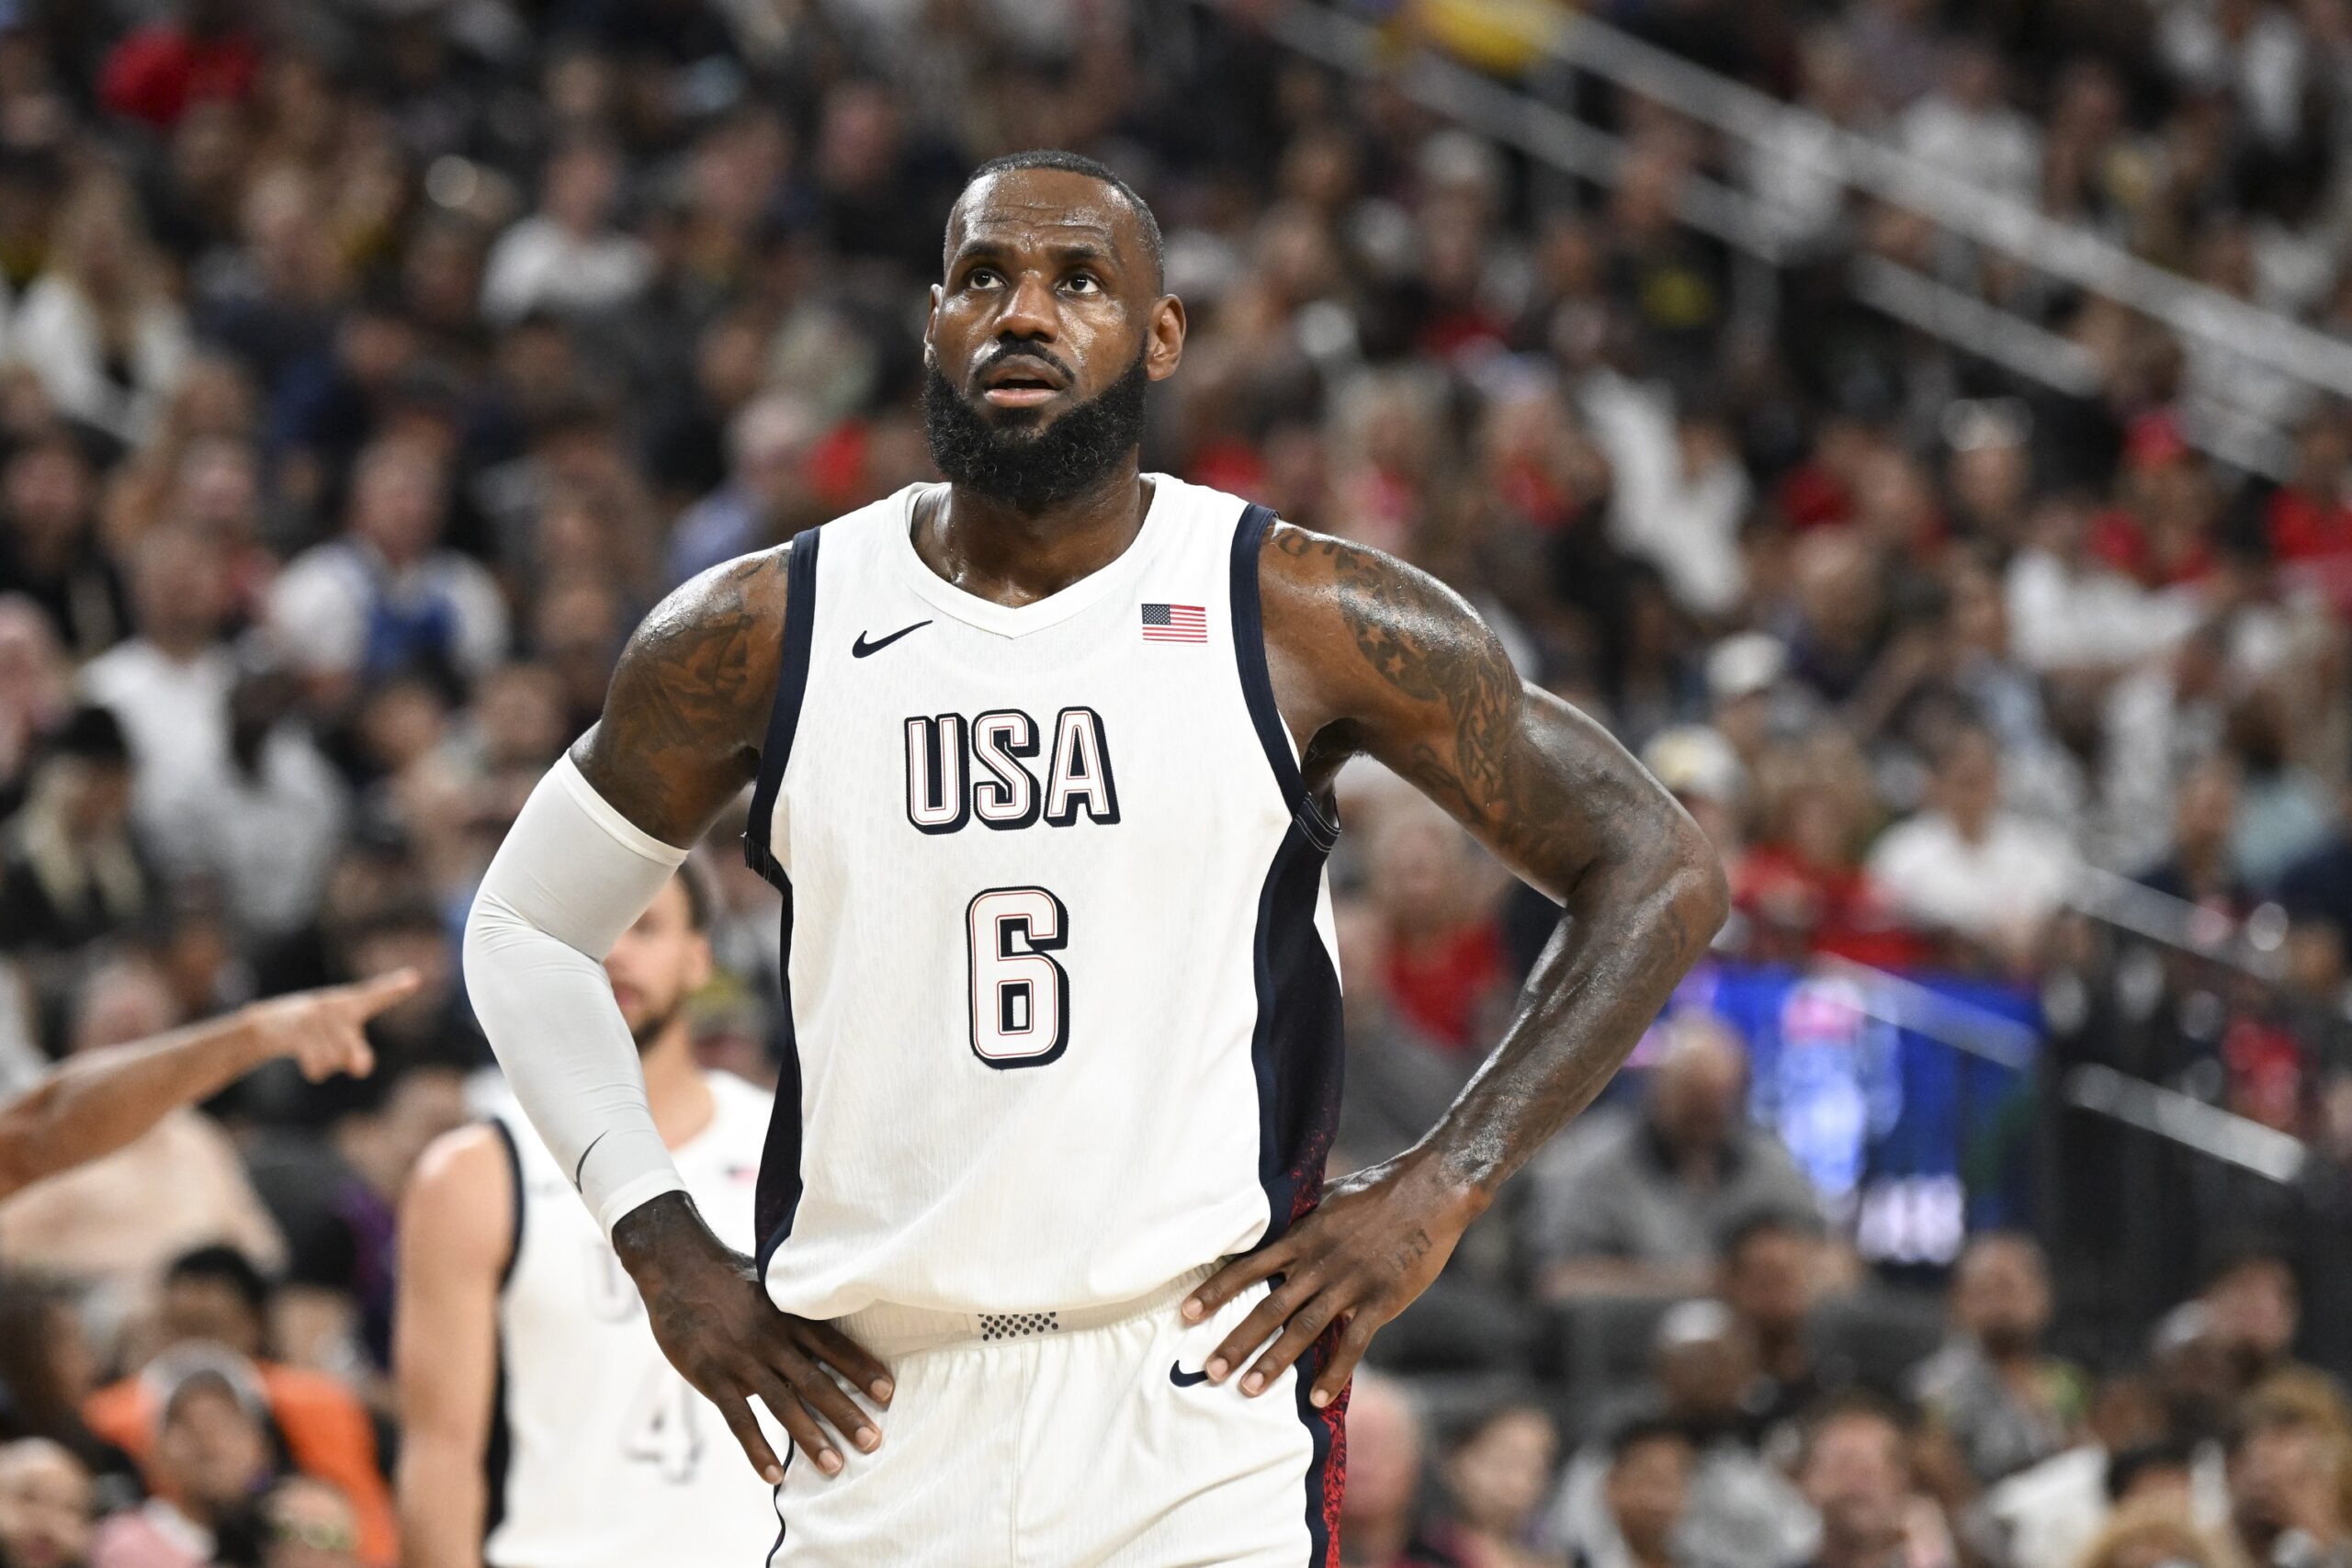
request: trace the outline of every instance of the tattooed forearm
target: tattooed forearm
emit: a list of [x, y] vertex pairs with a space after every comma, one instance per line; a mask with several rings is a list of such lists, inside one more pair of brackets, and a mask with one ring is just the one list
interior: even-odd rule
[[1424, 1145], [1462, 1179], [1489, 1191], [1600, 1090], [1719, 927], [1727, 902], [1720, 865], [1693, 822], [1602, 728], [1562, 702], [1521, 682], [1498, 640], [1458, 597], [1422, 573], [1370, 551], [1284, 527], [1274, 532], [1274, 547], [1321, 586], [1322, 620], [1346, 631], [1347, 646], [1333, 637], [1309, 655], [1320, 668], [1352, 670], [1327, 736], [1385, 761], [1455, 817], [1522, 875], [1564, 902], [1562, 921], [1498, 1048]]
[[573, 748], [574, 760], [599, 793], [633, 822], [668, 843], [690, 844], [756, 768], [757, 749], [776, 674], [782, 631], [782, 551], [769, 551], [714, 569], [677, 590], [652, 611], [635, 632], [615, 671], [601, 722]]

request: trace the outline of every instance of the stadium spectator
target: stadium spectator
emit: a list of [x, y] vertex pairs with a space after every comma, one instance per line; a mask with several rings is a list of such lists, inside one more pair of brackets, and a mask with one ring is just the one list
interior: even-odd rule
[[1744, 1400], [1752, 1419], [1767, 1438], [1851, 1382], [1853, 1369], [1836, 1354], [1826, 1358], [1815, 1348], [1810, 1333], [1814, 1312], [1831, 1269], [1817, 1219], [1810, 1213], [1765, 1211], [1743, 1217], [1724, 1237], [1722, 1252], [1720, 1295], [1756, 1348], [1758, 1376]]
[[80, 179], [57, 216], [46, 268], [27, 292], [10, 325], [10, 354], [36, 372], [58, 412], [124, 443], [147, 435], [188, 367], [193, 348], [185, 314], [143, 228], [133, 195], [122, 182], [103, 173]]
[[1952, 1438], [1979, 1483], [1989, 1483], [2049, 1457], [2072, 1443], [2084, 1414], [2086, 1389], [2076, 1370], [2042, 1353], [2041, 1340], [2050, 1324], [2052, 1303], [2045, 1262], [2037, 1243], [2016, 1233], [1987, 1232], [1972, 1238], [1954, 1266], [1951, 1306], [1953, 1339], [1909, 1374], [1906, 1388], [1929, 1420]]
[[84, 1409], [91, 1431], [139, 1464], [156, 1491], [167, 1494], [173, 1484], [164, 1427], [174, 1380], [187, 1366], [226, 1355], [283, 1451], [283, 1468], [332, 1484], [356, 1516], [363, 1547], [370, 1562], [389, 1560], [394, 1540], [390, 1497], [369, 1415], [351, 1391], [334, 1375], [271, 1359], [273, 1287], [250, 1262], [231, 1248], [209, 1247], [176, 1258], [166, 1275], [157, 1326], [156, 1358], [146, 1368], [91, 1395]]
[[161, 1409], [152, 1475], [156, 1492], [139, 1509], [116, 1514], [99, 1527], [90, 1555], [91, 1568], [199, 1568], [217, 1562], [251, 1561], [258, 1542], [257, 1504], [278, 1471], [276, 1438], [248, 1366], [225, 1353], [208, 1350], [187, 1354], [164, 1376], [159, 1394]]
[[1904, 1427], [1893, 1413], [1865, 1399], [1850, 1396], [1815, 1414], [1809, 1425], [1796, 1474], [1797, 1484], [1819, 1517], [1820, 1540], [1807, 1568], [1891, 1568], [1898, 1562], [1950, 1562], [1950, 1544], [1923, 1535]]
[[59, 1283], [21, 1273], [0, 1273], [0, 1442], [39, 1438], [65, 1447], [87, 1466], [102, 1459], [101, 1447], [82, 1423], [80, 1405], [95, 1386], [101, 1369], [81, 1318], [78, 1293]]
[[33, 1438], [0, 1444], [0, 1561], [14, 1568], [85, 1568], [92, 1542], [95, 1504], [91, 1473], [69, 1450], [49, 1439]]
[[507, 643], [507, 611], [492, 577], [477, 561], [443, 547], [445, 478], [440, 462], [422, 445], [390, 440], [368, 447], [356, 462], [348, 536], [316, 547], [289, 562], [271, 591], [268, 623], [293, 664], [322, 690], [320, 700], [332, 701], [353, 690], [353, 682], [406, 673], [448, 677], [479, 675], [500, 660]]
[[129, 620], [120, 567], [96, 535], [93, 476], [82, 445], [61, 426], [48, 424], [17, 439], [0, 463], [0, 590], [27, 596], [50, 617], [50, 630], [74, 660], [85, 660], [104, 651], [123, 635]]
[[2233, 1522], [2239, 1540], [2255, 1562], [2269, 1568], [2291, 1564], [2335, 1565], [2352, 1560], [2352, 1522], [2347, 1522], [2347, 1488], [2352, 1488], [2352, 1434], [2346, 1434], [2341, 1392], [2279, 1382], [2256, 1391], [2242, 1409], [2229, 1465]]
[[1558, 1430], [1550, 1414], [1532, 1404], [1502, 1404], [1481, 1414], [1456, 1436], [1440, 1467], [1445, 1506], [1430, 1535], [1465, 1568], [1562, 1568], [1564, 1560], [1532, 1544], [1532, 1528], [1558, 1460]]
[[1917, 924], [1990, 948], [2007, 962], [2023, 962], [2046, 919], [2057, 909], [2072, 886], [2075, 855], [2064, 836], [2001, 808], [2002, 756], [1991, 733], [1973, 727], [1961, 729], [1945, 742], [1936, 766], [1933, 807], [1889, 829], [1871, 852], [1868, 874], [1882, 896]]
[[1713, 1286], [1718, 1239], [1735, 1220], [1761, 1210], [1809, 1213], [1817, 1200], [1779, 1142], [1741, 1115], [1747, 1084], [1745, 1058], [1736, 1039], [1719, 1021], [1687, 1014], [1674, 1019], [1638, 1110], [1590, 1112], [1534, 1162], [1522, 1247], [1553, 1299], [1596, 1293], [1684, 1294]]
[[2211, 1270], [2199, 1299], [2210, 1322], [2213, 1337], [2226, 1359], [2240, 1391], [2250, 1391], [2272, 1375], [2300, 1369], [2292, 1355], [2301, 1324], [2301, 1308], [2293, 1266], [2284, 1255], [2258, 1242], [2235, 1244]]
[[1672, 1422], [1655, 1420], [1628, 1423], [1611, 1439], [1610, 1466], [1604, 1486], [1605, 1519], [1571, 1559], [1576, 1568], [1705, 1568], [1678, 1543], [1693, 1477], [1694, 1450], [1688, 1436]]
[[[1793, 1563], [1810, 1550], [1817, 1532], [1811, 1509], [1780, 1468], [1761, 1456], [1749, 1401], [1756, 1374], [1755, 1349], [1736, 1317], [1718, 1302], [1696, 1300], [1678, 1303], [1660, 1319], [1654, 1341], [1654, 1382], [1634, 1391], [1631, 1422], [1661, 1421], [1691, 1445], [1690, 1474], [1673, 1543], [1679, 1561], [1726, 1565], [1757, 1558]], [[1580, 1449], [1568, 1465], [1550, 1510], [1551, 1529], [1570, 1549], [1605, 1556], [1615, 1548], [1609, 1487], [1617, 1453], [1605, 1439]]]
[[84, 705], [71, 712], [48, 736], [29, 781], [25, 802], [0, 834], [0, 945], [13, 952], [70, 954], [133, 930], [150, 915], [156, 894], [153, 866], [130, 821], [132, 762], [119, 723], [105, 709]]
[[1349, 1427], [1350, 1483], [1342, 1500], [1338, 1536], [1342, 1568], [1468, 1568], [1422, 1537], [1421, 1474], [1424, 1459], [1422, 1423], [1406, 1391], [1379, 1373], [1363, 1372], [1356, 1377], [1350, 1398]]
[[538, 309], [565, 313], [608, 310], [625, 304], [649, 283], [653, 261], [645, 243], [612, 222], [623, 171], [618, 149], [601, 138], [582, 135], [556, 146], [544, 164], [541, 207], [503, 233], [489, 253], [481, 283], [482, 311], [494, 324], [513, 324]]
[[2076, 1560], [2075, 1568], [2244, 1568], [2245, 1559], [2225, 1540], [2199, 1527], [2176, 1503], [2160, 1500], [2120, 1511]]

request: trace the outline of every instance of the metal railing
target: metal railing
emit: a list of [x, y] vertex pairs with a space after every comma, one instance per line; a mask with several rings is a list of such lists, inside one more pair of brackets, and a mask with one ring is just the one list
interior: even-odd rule
[[[1948, 230], [2061, 279], [2121, 302], [2191, 339], [2322, 391], [2352, 396], [2352, 347], [2260, 308], [2177, 276], [2095, 235], [1676, 57], [1584, 15], [1530, 42], [1556, 59], [1749, 146], [1804, 160], [1845, 186], [1931, 219]], [[1573, 176], [1614, 188], [1628, 150], [1624, 140], [1516, 87], [1312, 0], [1276, 0], [1254, 12], [1263, 32], [1290, 51], [1361, 81], [1383, 80], [1412, 103]], [[1856, 256], [1846, 279], [1858, 301], [1963, 352], [2072, 397], [2098, 391], [2098, 367], [2083, 346], [2022, 315], [1886, 256]], [[1794, 260], [1783, 215], [1753, 195], [1702, 175], [1689, 175], [1677, 192], [1679, 220], [1775, 268]], [[2226, 403], [2204, 408], [2183, 432], [2191, 444], [2235, 468], [2283, 480], [2290, 470], [2290, 443], [2259, 411]], [[1220, 11], [1225, 0], [1188, 0], [1202, 10]]]

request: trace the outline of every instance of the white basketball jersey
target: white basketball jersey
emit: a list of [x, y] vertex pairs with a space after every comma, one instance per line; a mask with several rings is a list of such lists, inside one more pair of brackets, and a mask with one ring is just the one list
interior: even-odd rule
[[749, 860], [786, 892], [786, 967], [792, 1043], [761, 1180], [762, 1258], [772, 1297], [786, 1311], [828, 1319], [879, 1303], [955, 1312], [1014, 1313], [1121, 1303], [1276, 1234], [1317, 1198], [1340, 1089], [1340, 991], [1322, 863], [1337, 828], [1305, 787], [1268, 680], [1258, 592], [1258, 552], [1272, 513], [1224, 494], [1156, 474], [1143, 527], [1118, 560], [1038, 603], [1008, 608], [950, 586], [919, 558], [910, 536], [916, 486], [794, 540], [783, 671], [747, 835]]
[[[500, 1370], [490, 1450], [490, 1510], [483, 1561], [492, 1568], [631, 1568], [657, 1562], [687, 1568], [760, 1562], [776, 1532], [767, 1486], [745, 1461], [718, 1411], [677, 1374], [657, 1348], [637, 1290], [559, 1165], [517, 1110], [505, 1109], [494, 1120], [515, 1156], [517, 1238], [499, 1303]], [[698, 1210], [720, 1238], [747, 1251], [752, 1244], [755, 1176], [771, 1105], [769, 1096], [731, 1075], [713, 1073], [714, 1121], [673, 1156]]]

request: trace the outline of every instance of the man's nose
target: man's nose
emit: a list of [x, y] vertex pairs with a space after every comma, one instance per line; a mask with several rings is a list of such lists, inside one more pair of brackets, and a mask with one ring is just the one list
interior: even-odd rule
[[1046, 279], [1034, 273], [1024, 273], [1016, 278], [997, 325], [1000, 334], [1025, 340], [1050, 340], [1057, 334], [1057, 323], [1053, 293]]

